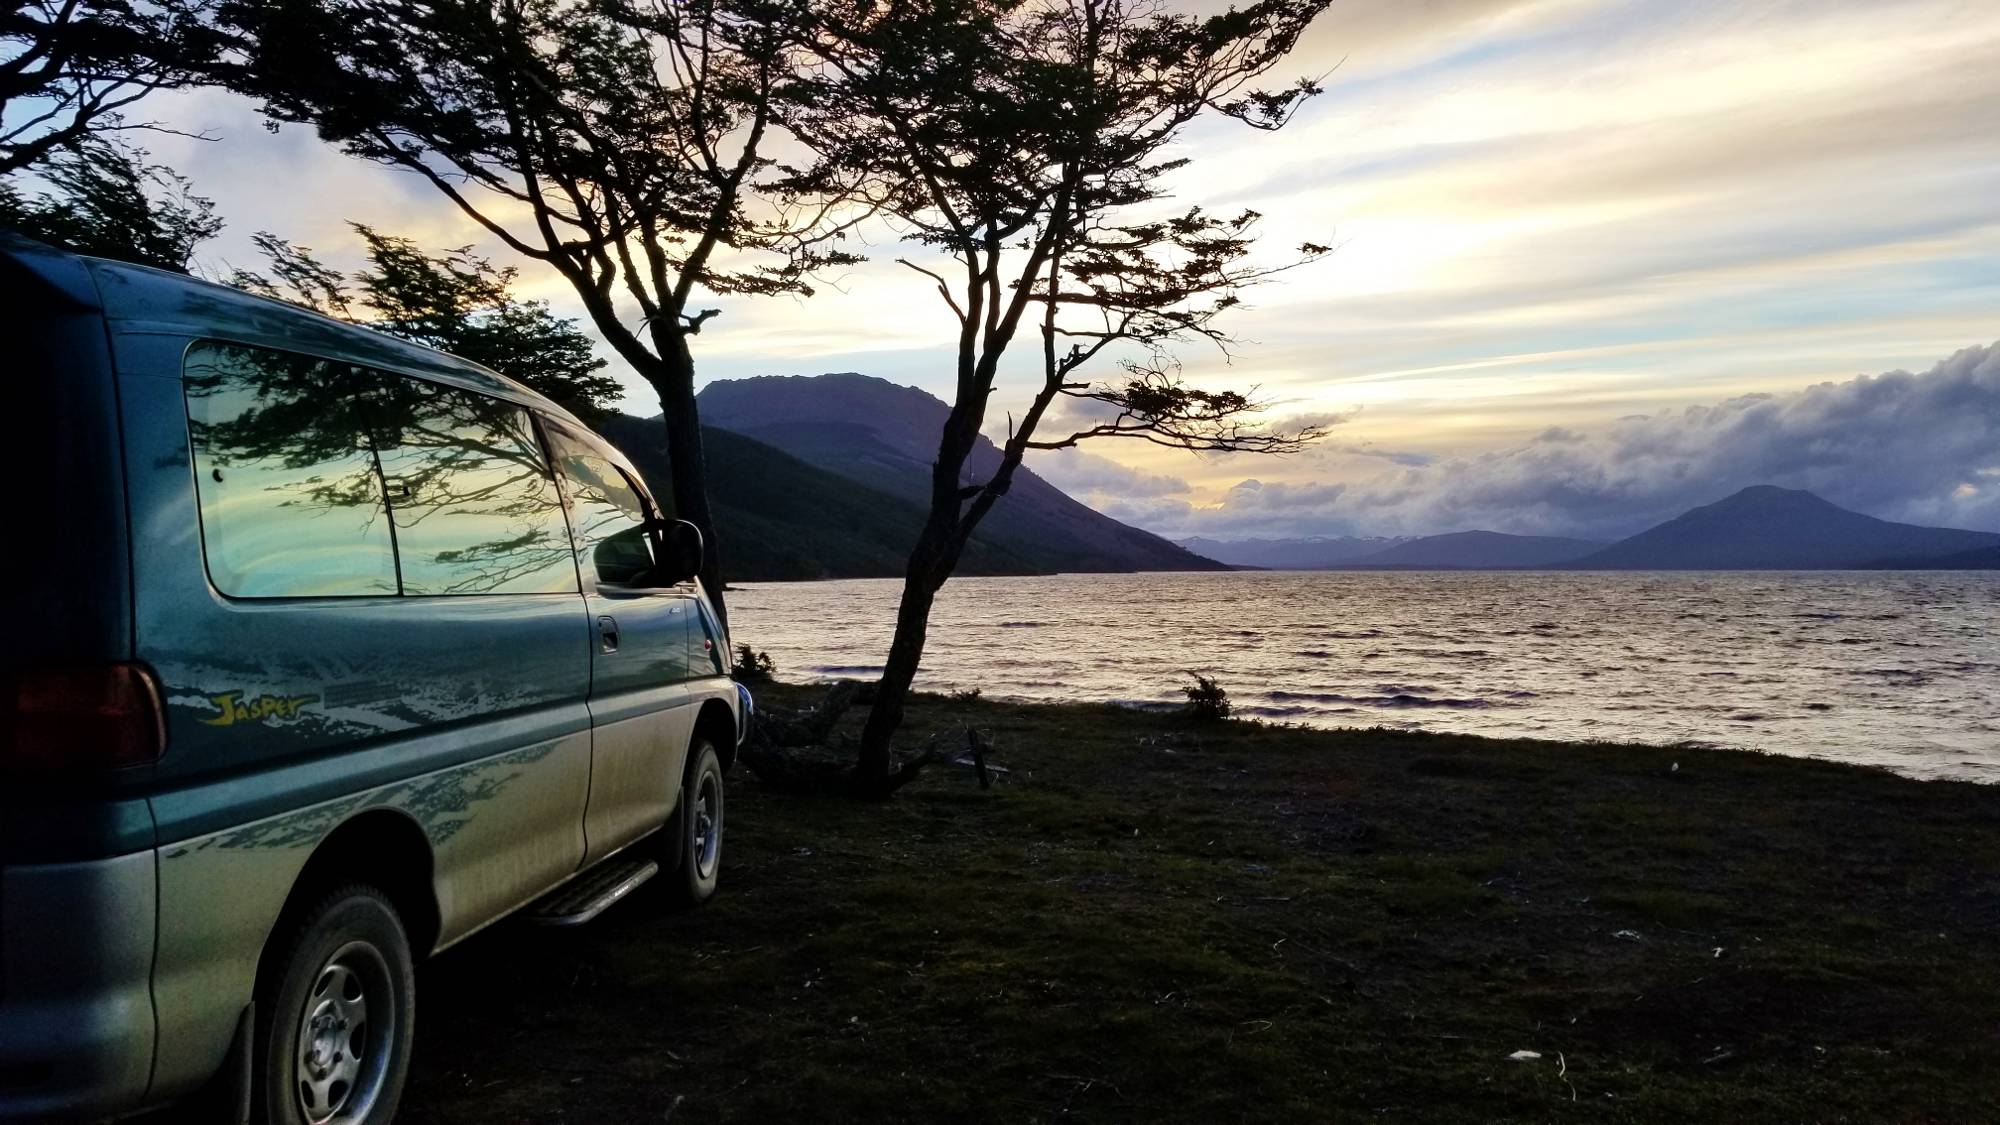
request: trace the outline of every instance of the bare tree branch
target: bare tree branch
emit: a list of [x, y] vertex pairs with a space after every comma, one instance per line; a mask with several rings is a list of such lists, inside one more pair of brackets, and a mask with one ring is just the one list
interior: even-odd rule
[[[912, 551], [892, 645], [863, 738], [856, 776], [893, 787], [891, 740], [924, 646], [931, 603], [980, 523], [1008, 491], [1026, 453], [1101, 438], [1135, 438], [1190, 451], [1293, 452], [1320, 435], [1314, 428], [1279, 431], [1259, 424], [1255, 393], [1185, 385], [1171, 349], [1188, 341], [1210, 346], [1226, 359], [1232, 342], [1219, 320], [1251, 289], [1326, 252], [1309, 244], [1289, 261], [1267, 262], [1254, 255], [1257, 214], [1216, 215], [1196, 207], [1162, 215], [1169, 175], [1184, 163], [1170, 149], [1187, 125], [1207, 112], [1265, 130], [1281, 128], [1319, 87], [1311, 80], [1264, 92], [1255, 85], [1285, 57], [1327, 0], [1260, 0], [1215, 15], [1192, 15], [1144, 0], [896, 0], [828, 0], [811, 44], [823, 73], [787, 119], [793, 131], [841, 166], [886, 178], [882, 207], [919, 243], [958, 263], [962, 281], [907, 256], [898, 260], [933, 283], [957, 320], [957, 381], [934, 461], [929, 516]], [[1042, 378], [983, 482], [965, 480], [1006, 353], [1024, 322], [1039, 332]], [[1052, 438], [1036, 434], [1065, 398], [1109, 408], [1107, 416]], [[1087, 377], [1086, 366], [1117, 359], [1124, 377], [1101, 384]]]
[[153, 121], [127, 121], [121, 114], [155, 91], [187, 87], [205, 79], [218, 64], [223, 41], [210, 22], [215, 0], [23, 0], [0, 12], [0, 176], [37, 166], [60, 153], [77, 151], [88, 139], [124, 132], [158, 132], [209, 139], [206, 133], [186, 133]]

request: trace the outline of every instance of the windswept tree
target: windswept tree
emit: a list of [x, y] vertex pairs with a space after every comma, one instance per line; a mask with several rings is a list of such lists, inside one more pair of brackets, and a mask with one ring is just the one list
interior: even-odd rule
[[218, 234], [224, 225], [211, 200], [193, 193], [191, 182], [164, 165], [149, 163], [147, 153], [116, 138], [99, 136], [54, 153], [34, 171], [42, 186], [31, 193], [20, 177], [0, 182], [0, 225], [83, 254], [128, 261], [183, 273], [189, 272], [196, 247]]
[[166, 130], [157, 122], [129, 117], [141, 99], [156, 90], [189, 86], [203, 78], [217, 59], [221, 40], [207, 19], [210, 0], [22, 0], [0, 11], [0, 176], [38, 165], [60, 152], [77, 150], [88, 139], [129, 130]]
[[[703, 465], [691, 342], [718, 310], [698, 307], [714, 296], [808, 293], [816, 270], [853, 260], [830, 246], [848, 195], [823, 166], [789, 167], [776, 161], [777, 121], [798, 96], [806, 0], [229, 0], [224, 19], [243, 39], [246, 64], [231, 81], [280, 121], [306, 122], [353, 154], [417, 173], [511, 251], [558, 271], [575, 288], [592, 322], [621, 357], [656, 390], [665, 418], [675, 511], [717, 545]], [[710, 550], [703, 578], [720, 602], [719, 549]]]
[[326, 264], [311, 250], [261, 231], [254, 239], [266, 259], [266, 272], [237, 268], [227, 280], [239, 288], [284, 300], [478, 362], [517, 379], [592, 423], [606, 415], [623, 390], [604, 370], [607, 362], [594, 354], [592, 340], [570, 319], [556, 316], [545, 301], [517, 299], [512, 292], [519, 275], [514, 267], [500, 267], [466, 247], [428, 253], [410, 239], [382, 234], [362, 224], [351, 224], [365, 245], [368, 266], [348, 275]]
[[[862, 738], [855, 780], [862, 793], [891, 791], [907, 774], [892, 763], [891, 744], [923, 652], [932, 604], [980, 522], [1005, 495], [1026, 452], [1118, 437], [1193, 451], [1285, 453], [1319, 436], [1310, 428], [1281, 431], [1259, 423], [1254, 388], [1191, 386], [1183, 378], [1173, 347], [1192, 341], [1227, 353], [1229, 338], [1217, 322], [1247, 287], [1327, 251], [1309, 243], [1275, 264], [1252, 258], [1255, 212], [1225, 215], [1167, 203], [1169, 178], [1185, 162], [1170, 152], [1189, 124], [1210, 113], [1262, 130], [1278, 130], [1318, 88], [1308, 79], [1269, 92], [1253, 86], [1282, 60], [1328, 0], [1265, 0], [1215, 16], [1186, 15], [1140, 0], [843, 0], [826, 6], [819, 40], [826, 86], [799, 111], [793, 125], [828, 161], [892, 183], [885, 207], [940, 262], [904, 262], [933, 283], [956, 340], [956, 386], [933, 469], [928, 517], [908, 560], [893, 641]], [[985, 479], [971, 479], [967, 462], [986, 421], [1004, 357], [1022, 331], [1039, 338], [1040, 377], [1021, 416], [1011, 417], [1000, 463]]]

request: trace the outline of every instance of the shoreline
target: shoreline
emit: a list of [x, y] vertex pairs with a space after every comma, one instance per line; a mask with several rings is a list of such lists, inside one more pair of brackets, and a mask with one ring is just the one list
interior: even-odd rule
[[[1017, 579], [1071, 577], [1125, 577], [1141, 575], [1176, 576], [1226, 574], [1306, 575], [1317, 574], [1443, 574], [1490, 575], [1509, 574], [1596, 575], [1641, 578], [1650, 575], [1847, 575], [1948, 576], [2000, 572], [2000, 564], [1952, 567], [1906, 567], [1902, 566], [1749, 568], [1683, 567], [1639, 568], [1593, 568], [1566, 566], [1364, 566], [1278, 567], [1222, 564], [1221, 569], [1185, 570], [1133, 570], [1018, 572], [965, 572], [954, 574], [952, 579]], [[798, 578], [733, 578], [726, 581], [725, 593], [773, 585], [808, 585], [841, 582], [903, 582], [904, 574], [891, 572], [882, 574], [825, 576]]]
[[[1661, 751], [1743, 754], [1849, 766], [1878, 771], [1916, 782], [1954, 781], [1989, 787], [2000, 786], [2000, 776], [1986, 777], [1920, 771], [1917, 765], [1901, 769], [1883, 762], [1859, 762], [1825, 754], [1798, 753], [1748, 744], [1735, 745], [1692, 738], [1668, 743], [1611, 738], [1538, 737], [1504, 732], [1433, 730], [1419, 725], [1397, 726], [1378, 721], [1373, 723], [1335, 721], [1329, 713], [1321, 713], [1319, 723], [1293, 714], [1268, 714], [1263, 703], [1237, 702], [1230, 721], [1282, 730], [1329, 733], [1365, 733], [1469, 738], [1500, 742], [1588, 748], [1636, 748]], [[1184, 704], [1171, 700], [1054, 700], [1002, 692], [981, 695], [980, 700], [1002, 706], [1039, 707], [1110, 707], [1156, 717], [1171, 717], [1181, 712]], [[867, 680], [880, 674], [880, 668], [855, 667], [850, 676], [830, 676], [782, 684], [781, 690], [819, 692], [842, 680]], [[942, 700], [952, 699], [954, 690], [919, 689], [916, 694]]]
[[[1369, 724], [1520, 738], [1709, 744], [1876, 763], [1917, 777], [1950, 776], [2000, 783], [2000, 652], [1988, 627], [2000, 601], [1992, 578], [1962, 575], [1876, 579], [1861, 575], [1659, 575], [1638, 584], [1587, 575], [1274, 573], [1164, 579], [1111, 576], [1054, 580], [983, 580], [948, 584], [940, 596], [918, 686], [943, 693], [977, 686], [992, 695], [1051, 701], [1126, 700], [1179, 704], [1188, 668], [1216, 678], [1242, 714], [1323, 726]], [[866, 678], [889, 648], [897, 601], [893, 582], [772, 586], [738, 596], [734, 631], [794, 678]]]
[[[734, 773], [723, 892], [703, 910], [677, 915], [635, 902], [572, 934], [502, 926], [422, 970], [428, 1004], [454, 1018], [420, 1042], [403, 1121], [652, 1120], [679, 1098], [687, 1120], [940, 1121], [1321, 1121], [1353, 1118], [1541, 1122], [1586, 1112], [1623, 1121], [1980, 1120], [1990, 1115], [2000, 1027], [2000, 800], [1974, 782], [1910, 780], [1876, 767], [1731, 751], [1213, 724], [1102, 706], [967, 702], [926, 695], [913, 700], [903, 742], [967, 721], [987, 732], [1007, 773], [982, 792], [967, 770], [934, 767], [885, 805], [779, 793]], [[801, 706], [820, 693], [783, 683], [758, 689], [769, 705]]]

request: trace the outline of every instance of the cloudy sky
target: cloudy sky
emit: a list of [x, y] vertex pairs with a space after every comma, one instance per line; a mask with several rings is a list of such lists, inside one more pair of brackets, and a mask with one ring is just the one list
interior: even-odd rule
[[[1233, 327], [1242, 341], [1233, 363], [1196, 349], [1183, 357], [1197, 383], [1259, 386], [1280, 415], [1339, 419], [1322, 446], [1293, 458], [1197, 457], [1128, 444], [1048, 456], [1035, 467], [1099, 508], [1162, 533], [1249, 536], [1424, 533], [1469, 528], [1616, 536], [1753, 482], [1801, 486], [1883, 517], [2000, 529], [2000, 347], [2000, 224], [2000, 5], [1988, 0], [1822, 0], [1782, 3], [1633, 0], [1348, 0], [1317, 24], [1291, 70], [1330, 73], [1325, 94], [1277, 137], [1216, 126], [1188, 136], [1181, 200], [1263, 211], [1272, 247], [1328, 241], [1335, 255], [1256, 293]], [[206, 145], [163, 138], [151, 147], [217, 200], [231, 227], [203, 256], [210, 266], [249, 262], [248, 236], [266, 228], [342, 258], [352, 254], [341, 223], [352, 218], [438, 246], [482, 240], [423, 183], [339, 156], [300, 128], [267, 135], [248, 105], [203, 93], [161, 102], [159, 116], [220, 138]], [[700, 338], [704, 379], [855, 370], [942, 391], [948, 386], [950, 324], [921, 279], [889, 263], [899, 250], [881, 235], [875, 257], [811, 300], [729, 300]], [[559, 279], [530, 273], [530, 291], [575, 310]], [[998, 397], [1002, 409], [1028, 395], [1018, 377]], [[654, 410], [633, 380], [633, 408]]]

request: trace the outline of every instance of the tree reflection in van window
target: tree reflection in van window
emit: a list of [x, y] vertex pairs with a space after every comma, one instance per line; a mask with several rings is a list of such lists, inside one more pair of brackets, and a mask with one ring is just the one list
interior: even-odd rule
[[566, 487], [579, 558], [591, 567], [600, 585], [629, 586], [641, 583], [654, 566], [651, 546], [642, 529], [648, 515], [646, 502], [619, 467], [552, 427], [548, 435]]
[[404, 594], [444, 594], [576, 592], [577, 577], [568, 534], [552, 475], [543, 457], [526, 409], [468, 391], [387, 375], [377, 375], [365, 401], [394, 524]]
[[206, 562], [212, 583], [224, 594], [241, 598], [395, 594], [398, 588], [392, 542], [379, 479], [358, 410], [350, 369], [321, 360], [235, 345], [199, 343], [189, 349], [183, 372]]

